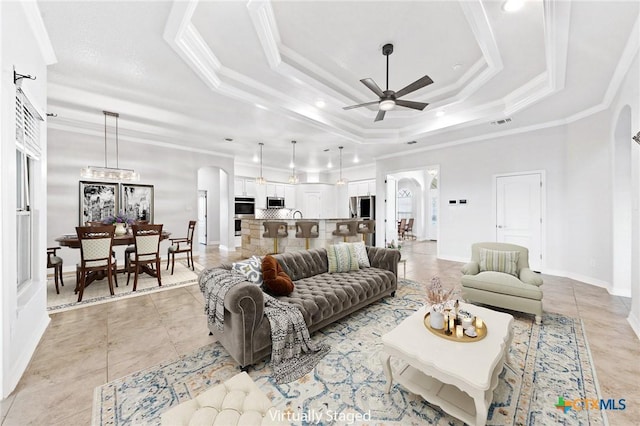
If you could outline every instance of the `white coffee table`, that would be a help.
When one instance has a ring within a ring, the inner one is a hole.
[[[381,358],[388,383],[386,392],[389,393],[394,379],[410,391],[421,396],[429,402],[438,405],[446,412],[470,425],[485,425],[489,406],[493,398],[493,391],[498,383],[498,377],[506,360],[513,336],[513,316],[469,304],[461,303],[459,307],[483,319],[487,327],[487,334],[484,339],[467,343],[452,341],[437,336],[424,327],[423,321],[427,310],[425,306],[413,314],[391,331],[382,336],[383,348]],[[396,369],[391,367],[391,357],[399,359],[401,366]]]

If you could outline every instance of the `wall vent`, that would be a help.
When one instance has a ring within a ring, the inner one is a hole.
[[[412,145],[417,143],[417,141],[413,140],[414,141],[410,141],[406,142],[408,145]]]
[[[510,118],[506,118],[504,119],[503,119],[491,122],[492,125],[501,125],[506,124],[512,121],[512,119]]]

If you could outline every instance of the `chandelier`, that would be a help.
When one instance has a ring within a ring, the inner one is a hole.
[[[123,169],[119,168],[119,157],[118,150],[119,146],[118,133],[118,122],[119,114],[107,111],[103,111],[104,117],[104,133],[105,155],[105,163],[104,167],[94,166],[88,166],[85,168],[81,169],[81,178],[98,179],[108,179],[122,181],[138,181],[140,178],[139,174],[130,169]],[[107,116],[115,117],[115,133],[116,155],[116,168],[108,167],[107,158]]]
[[[261,185],[262,185],[266,184],[266,180],[263,176],[263,149],[264,143],[260,142],[258,144],[260,147],[260,176],[255,180],[256,184]]]
[[[340,175],[339,180],[335,183],[338,185],[344,185],[346,184],[346,180],[343,178],[342,171],[342,154],[343,146],[339,146],[339,167]]]
[[[298,182],[298,177],[296,176],[295,167],[295,150],[296,142],[294,139],[292,142],[291,140],[292,148],[292,160],[291,164],[292,172],[288,179],[288,183],[293,184],[299,183]]]

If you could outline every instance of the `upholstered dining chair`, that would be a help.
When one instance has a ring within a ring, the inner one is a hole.
[[[175,254],[180,253],[187,253],[187,266],[195,270],[193,262],[193,255],[192,251],[193,247],[193,240],[195,229],[196,221],[189,221],[187,235],[185,238],[170,238],[171,245],[168,249],[167,268],[168,271],[170,260],[171,262],[171,273],[173,276],[175,261]]]
[[[159,287],[161,285],[160,260],[160,240],[163,224],[153,225],[139,225],[133,224],[132,228],[134,239],[134,258],[129,261],[127,284],[128,285],[131,274],[131,269],[134,269],[134,277],[133,292],[137,289],[138,278],[142,265],[148,265],[154,267]]]
[[[399,224],[398,227],[398,237],[404,239],[404,237],[406,230],[406,219],[402,218],[404,219],[401,219]]]
[[[54,268],[54,281],[57,295],[59,292],[59,286],[58,282],[60,282],[60,285],[64,286],[62,274],[63,262],[62,258],[56,255],[56,251],[60,249],[60,247],[51,247],[47,249],[47,268]]]
[[[413,232],[414,218],[409,218],[409,220],[404,230],[403,238],[409,237],[410,238],[414,239],[416,238]]]
[[[125,267],[124,272],[128,273],[130,270],[130,264],[131,256],[133,256],[135,252],[135,245],[130,245],[126,247],[125,252],[124,263],[125,261]],[[149,223],[149,221],[147,220],[135,220],[134,224],[141,225],[145,225]],[[128,286],[128,281],[127,284]]]
[[[82,301],[83,294],[89,273],[106,273],[111,296],[114,295],[113,283],[114,279],[117,287],[117,276],[116,278],[117,266],[116,259],[111,256],[112,251],[115,226],[111,225],[106,225],[102,226],[95,226],[75,227],[80,244],[81,260],[76,269],[76,276],[77,280],[76,291],[78,294],[78,302]]]

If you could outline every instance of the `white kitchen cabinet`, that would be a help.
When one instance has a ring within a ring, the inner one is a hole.
[[[234,180],[234,195],[238,197],[256,197],[256,187],[254,178],[249,178],[235,177]]]
[[[375,195],[376,189],[376,180],[368,180],[364,181],[349,182],[348,186],[348,191],[349,197],[364,196],[370,196]]]
[[[268,185],[262,184],[258,185],[255,185],[255,207],[258,209],[266,209],[267,186]]]
[[[266,186],[266,196],[271,197],[281,197],[279,198],[285,197],[285,184],[273,183],[267,183]]]
[[[294,185],[285,185],[284,188],[284,192],[285,204],[286,208],[291,209],[295,209],[297,205],[296,201],[296,186]]]

